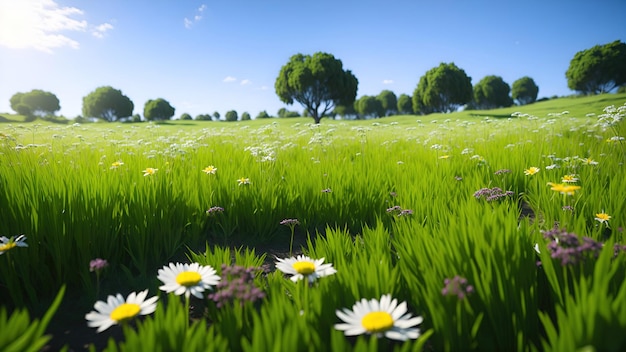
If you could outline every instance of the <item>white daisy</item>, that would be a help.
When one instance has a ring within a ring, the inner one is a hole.
[[[336,273],[336,270],[333,268],[331,263],[323,264],[325,258],[317,259],[314,260],[307,256],[301,255],[297,257],[292,257],[283,259],[277,258],[276,268],[284,273],[292,275],[291,280],[295,282],[306,277],[307,277],[310,283],[314,282],[317,278],[331,275]]]
[[[29,246],[25,243],[26,237],[25,235],[19,235],[16,239],[13,235],[10,239],[4,236],[0,237],[0,255],[16,247],[27,247]]]
[[[398,304],[396,299],[391,300],[391,295],[382,295],[380,301],[373,299],[370,300],[362,299],[354,304],[352,310],[344,308],[343,311],[337,310],[336,314],[345,323],[335,324],[335,329],[343,331],[346,336],[350,336],[364,334],[374,334],[378,337],[384,336],[390,339],[404,341],[408,339],[417,339],[420,335],[420,329],[413,326],[421,324],[423,320],[422,316],[411,317],[411,313],[407,313],[407,308],[406,301]]]
[[[215,270],[210,266],[202,266],[198,263],[187,264],[175,263],[170,263],[169,266],[165,266],[158,271],[158,278],[165,284],[158,288],[168,293],[172,292],[176,295],[181,295],[184,293],[187,299],[192,294],[196,297],[202,299],[203,297],[202,293],[206,290],[219,283],[220,279]]]
[[[94,306],[95,311],[88,313],[85,317],[88,322],[88,327],[98,327],[98,333],[107,329],[112,325],[124,323],[139,315],[147,315],[153,313],[156,307],[157,296],[151,298],[146,300],[148,289],[138,293],[134,292],[130,293],[125,301],[120,293],[115,296],[109,295],[106,303],[103,301],[97,301]]]

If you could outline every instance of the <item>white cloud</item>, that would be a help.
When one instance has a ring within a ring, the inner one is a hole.
[[[184,18],[184,23],[185,27],[189,29],[190,27],[191,29],[191,27],[193,23],[194,22],[188,19],[189,18]]]
[[[87,30],[88,25],[87,21],[78,19],[75,17],[83,15],[83,11],[74,7],[62,7],[52,0],[20,0],[18,1],[0,1],[0,45],[11,48],[19,49],[32,48],[50,53],[56,48],[66,47],[79,48],[79,42],[59,32],[75,31],[82,32]]]
[[[196,11],[196,12],[193,17],[193,19],[190,19],[186,17],[184,19],[184,24],[187,29],[190,29],[196,22],[200,21],[203,17],[203,13],[206,9],[208,7],[204,4],[202,4]]]
[[[230,83],[228,82],[233,82],[237,80],[236,78],[231,76],[228,76],[223,79],[223,82]]]
[[[245,80],[242,80],[240,84],[243,85],[249,85],[253,83],[249,80],[247,79],[243,79]]]
[[[266,91],[264,90],[269,90],[269,87],[264,85],[260,87],[260,89]]]
[[[393,82],[395,81],[388,79],[386,79],[381,82],[386,85],[391,84],[395,83]]]
[[[92,35],[98,38],[103,38],[106,32],[114,28],[112,24],[106,23],[101,24],[101,25],[94,27],[92,31]]]

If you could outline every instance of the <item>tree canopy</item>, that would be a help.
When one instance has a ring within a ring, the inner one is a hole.
[[[355,109],[355,104],[356,106],[357,102],[352,103],[354,104],[344,105],[336,105],[332,113],[334,115],[338,115],[342,117],[342,118],[353,119],[358,119],[358,115]]]
[[[237,121],[238,119],[238,113],[234,110],[229,110],[231,111],[227,111],[225,115],[225,121],[230,122]]]
[[[53,115],[56,111],[60,110],[60,106],[59,99],[52,93],[37,89],[24,93],[19,92],[13,95],[10,99],[10,107],[19,114],[27,116],[27,117]]]
[[[523,105],[529,104],[535,102],[537,98],[539,89],[535,82],[531,77],[525,76],[515,81],[512,86],[512,98],[518,102],[518,104]]]
[[[388,116],[393,115],[397,113],[397,99],[396,94],[389,90],[382,90],[376,98],[380,101],[383,112],[382,116]]]
[[[579,51],[570,62],[570,64],[565,74],[567,79],[569,88],[584,94],[595,94],[609,92],[615,88],[626,83],[626,44],[618,40],[604,45],[598,45],[586,50]]]
[[[489,109],[512,106],[513,102],[509,94],[511,90],[510,87],[501,77],[493,75],[489,75],[480,80],[473,88],[474,98],[474,102],[477,108],[484,109]]]
[[[414,114],[413,110],[412,99],[409,95],[405,94],[402,94],[398,97],[397,102],[397,109],[398,113],[403,114]]]
[[[378,118],[384,116],[384,110],[381,101],[377,97],[365,95],[358,99],[354,105],[357,113],[364,118]]]
[[[302,105],[314,119],[315,123],[319,123],[322,117],[333,110],[336,105],[348,105],[353,103],[356,97],[358,81],[354,75],[348,70],[344,70],[342,62],[329,53],[318,52],[311,56],[300,54],[293,55],[287,64],[282,67],[275,83],[275,89],[280,100],[287,104],[292,104],[296,101]]]
[[[161,120],[169,120],[175,113],[175,108],[171,106],[169,102],[161,98],[153,100],[149,100],[145,103],[144,108],[144,116],[148,121]]]
[[[131,116],[134,108],[133,102],[119,90],[113,88],[109,86],[104,86],[98,88],[83,98],[83,103],[82,112],[84,117],[96,117],[111,122],[123,118]]]
[[[213,117],[209,114],[200,114],[195,117],[195,120],[202,121],[212,121],[213,119]],[[216,119],[219,119],[219,115],[218,118]]]
[[[472,100],[473,91],[470,77],[453,63],[442,63],[437,67],[433,68],[420,78],[418,85],[413,94],[413,106],[415,112],[429,113],[434,112],[451,112]]]
[[[280,118],[287,118],[300,117],[300,113],[296,111],[290,111],[283,107],[284,108],[280,108],[277,112],[277,116]]]
[[[264,111],[260,111],[255,118],[256,119],[260,119],[271,118],[271,116],[266,112],[268,111],[262,110]]]

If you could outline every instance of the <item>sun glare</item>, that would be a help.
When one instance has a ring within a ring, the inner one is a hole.
[[[32,48],[47,52],[52,52],[52,48],[67,46],[78,49],[78,42],[66,36],[58,33],[62,31],[85,31],[88,23],[84,20],[78,20],[73,17],[84,14],[80,9],[72,7],[61,7],[52,0],[24,0],[0,3],[0,46],[19,49]]]

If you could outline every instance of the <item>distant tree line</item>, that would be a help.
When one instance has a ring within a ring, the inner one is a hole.
[[[276,117],[285,118],[302,116],[313,118],[316,124],[325,116],[338,116],[355,119],[378,118],[398,114],[415,114],[448,113],[463,107],[467,109],[488,109],[529,104],[537,101],[539,88],[531,77],[521,77],[510,86],[500,76],[488,75],[473,86],[471,77],[453,63],[443,63],[427,71],[420,79],[412,95],[404,94],[397,96],[391,90],[384,90],[375,96],[364,95],[356,99],[358,81],[351,71],[344,69],[342,61],[327,53],[319,52],[312,55],[295,54],[281,69],[275,83],[275,90],[280,100],[289,105],[298,102],[305,108],[302,113],[281,108]],[[575,54],[565,74],[569,88],[581,94],[597,94],[615,91],[622,92],[626,90],[626,44],[618,40],[604,45],[598,45]],[[79,119],[93,118],[108,121],[128,121],[137,122],[143,119],[138,115],[133,115],[134,102],[119,90],[109,86],[103,86],[96,89],[83,98],[82,115]],[[27,93],[17,92],[10,99],[10,106],[17,113],[24,116],[27,122],[39,118],[54,118],[54,114],[61,109],[59,100],[53,93],[35,89]],[[144,105],[143,118],[149,121],[171,120],[177,110],[164,98],[149,99]],[[200,114],[194,118],[186,112],[180,115],[181,120],[221,121],[221,116],[217,111],[212,114]],[[233,109],[224,114],[224,121],[243,121],[253,119],[247,111],[240,115]],[[265,111],[260,111],[254,119],[261,119],[273,117]]]
[[[426,72],[420,79],[411,97],[404,94],[397,98],[393,92],[383,91],[377,97],[365,95],[356,100],[356,93],[358,82],[349,70],[343,70],[341,61],[326,53],[317,53],[312,56],[299,54],[292,56],[287,64],[282,67],[275,84],[276,93],[285,104],[301,103],[317,124],[323,116],[339,115],[343,117],[366,118],[375,118],[397,113],[425,114],[434,113],[448,113],[463,107],[470,109],[490,109],[510,106],[516,103],[521,105],[533,103],[537,100],[539,88],[531,77],[522,77],[514,82],[512,88],[501,77],[493,75],[486,76],[472,87],[471,77],[453,63],[442,63]],[[611,43],[578,52],[571,61],[566,74],[569,88],[583,94],[595,94],[613,91],[616,87],[621,91],[626,83],[626,44],[616,41]]]

